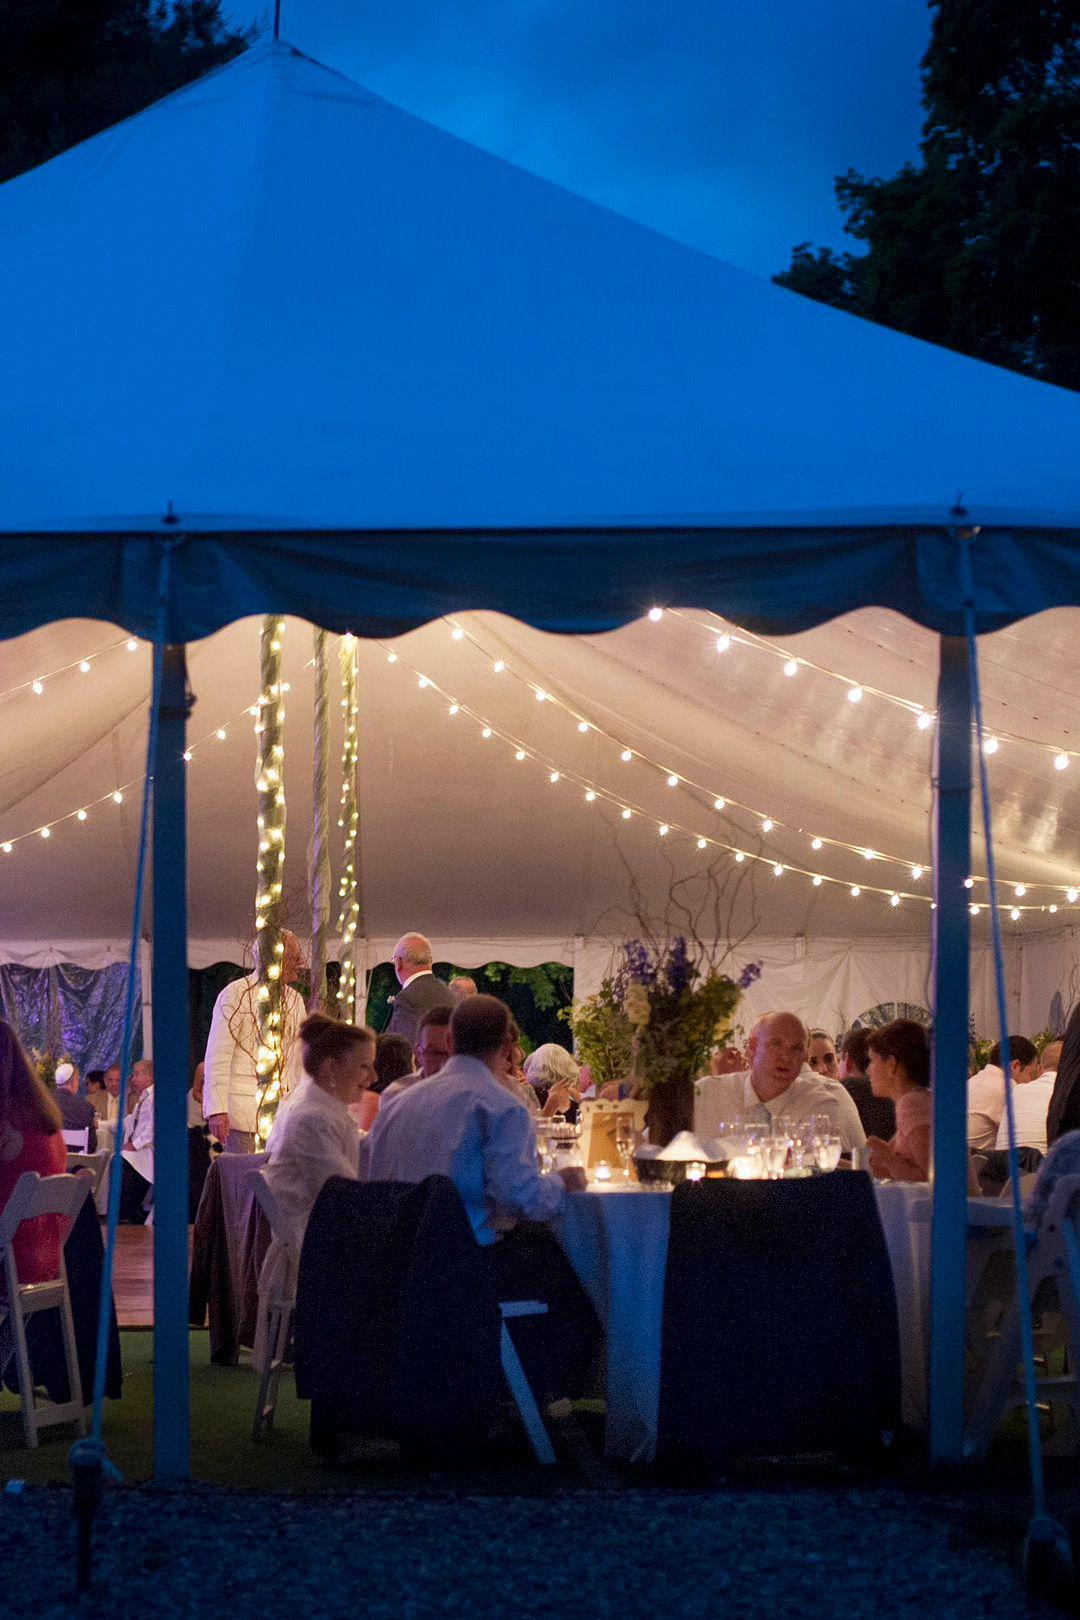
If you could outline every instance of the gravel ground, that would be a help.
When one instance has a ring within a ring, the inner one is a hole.
[[[74,1597],[74,1530],[66,1487],[27,1487],[21,1494],[0,1496],[0,1614],[44,1620],[60,1616],[254,1620],[345,1620],[425,1620],[429,1616],[615,1616],[663,1620],[753,1617],[834,1614],[841,1620],[947,1617],[951,1620],[1047,1620],[1059,1612],[1028,1598],[1021,1584],[1015,1535],[973,1534],[971,1506],[959,1496],[918,1494],[892,1488],[758,1489],[679,1493],[658,1490],[568,1491],[557,1497],[357,1494],[289,1496],[205,1487],[112,1489],[98,1521],[93,1589],[81,1599]]]

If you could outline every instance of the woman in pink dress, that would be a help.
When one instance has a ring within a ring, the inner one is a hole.
[[[928,1181],[931,1145],[930,1048],[925,1028],[911,1019],[898,1019],[869,1033],[868,1075],[874,1096],[891,1098],[895,1103],[896,1132],[888,1142],[872,1135],[867,1141],[871,1169],[876,1178],[903,1181]]]
[[[11,1027],[0,1020],[0,1212],[6,1204],[20,1176],[28,1170],[47,1176],[66,1172],[66,1147],[61,1131],[61,1116],[58,1106],[31,1067]],[[42,1282],[56,1277],[59,1267],[63,1218],[54,1214],[21,1223],[13,1242],[19,1284]],[[3,1277],[0,1273],[0,1292],[4,1291]]]

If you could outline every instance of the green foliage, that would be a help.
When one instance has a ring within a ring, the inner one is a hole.
[[[7,0],[0,0],[0,181],[11,178],[131,115],[241,52],[254,39],[255,29],[238,30],[227,25],[217,0]]]
[[[838,255],[800,243],[777,283],[917,337],[1068,387],[1080,388],[1080,332],[1076,318],[1080,262],[1080,16],[1074,0],[932,0],[932,37],[922,64],[924,121],[920,163],[905,165],[892,179],[866,178],[851,170],[834,183],[846,233],[866,245],[866,253]]]
[[[588,1065],[591,1076],[598,1090],[604,1085],[625,1079],[629,1071],[633,1030],[615,994],[612,980],[607,978],[597,993],[562,1009],[558,1016],[570,1026],[573,1036],[576,1056],[581,1063]]]

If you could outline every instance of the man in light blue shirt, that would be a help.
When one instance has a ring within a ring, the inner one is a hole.
[[[510,1327],[529,1381],[541,1402],[561,1401],[565,1396],[582,1392],[584,1377],[598,1340],[598,1323],[588,1299],[546,1223],[562,1210],[568,1190],[584,1190],[586,1177],[580,1168],[568,1168],[546,1176],[539,1174],[532,1119],[511,1075],[513,1028],[508,1008],[492,996],[478,995],[461,1000],[452,1013],[451,1030],[454,1054],[437,1074],[407,1089],[382,1106],[361,1151],[361,1180],[416,1183],[435,1173],[453,1180],[478,1241],[485,1249],[498,1299],[538,1299],[548,1304],[548,1315],[517,1319]]]

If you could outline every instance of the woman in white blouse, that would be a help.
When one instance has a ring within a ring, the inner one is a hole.
[[[262,1171],[288,1227],[288,1243],[298,1257],[309,1215],[326,1180],[333,1176],[358,1177],[359,1132],[348,1110],[376,1079],[374,1063],[376,1037],[370,1029],[339,1021],[322,1014],[312,1014],[299,1026],[304,1070],[300,1085],[280,1108],[267,1142],[268,1160]],[[279,1243],[274,1242],[268,1252],[260,1282],[260,1292]]]

